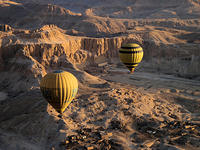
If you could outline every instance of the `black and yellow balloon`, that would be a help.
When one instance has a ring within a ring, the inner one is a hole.
[[[51,73],[46,74],[42,79],[40,83],[40,88],[42,93],[44,97],[48,102],[57,112],[62,113],[64,112],[67,107],[71,102],[74,98],[77,93],[78,89],[78,81],[75,76],[68,72],[58,70],[60,71],[55,71]]]
[[[119,55],[120,59],[126,66],[130,71],[130,72],[134,72],[135,69],[141,61],[143,57],[143,50],[141,46],[135,43],[127,43],[122,45],[119,51]]]

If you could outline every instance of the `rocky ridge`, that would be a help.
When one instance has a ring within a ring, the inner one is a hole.
[[[128,37],[124,36],[113,37],[109,38],[99,38],[79,37],[68,35],[60,28],[54,25],[46,25],[38,29],[33,30],[29,30],[15,29],[7,25],[1,25],[2,29],[10,29],[1,31],[1,41],[0,54],[1,70],[13,69],[12,64],[20,64],[17,66],[22,66],[20,63],[23,60],[27,58],[34,64],[41,66],[46,69],[53,67],[59,67],[65,65],[74,64],[79,65],[82,69],[88,65],[94,65],[101,62],[111,62],[112,58],[118,58],[118,51],[121,45],[126,42],[134,42],[138,43],[143,46],[144,52],[144,61],[150,62],[154,65],[160,65],[159,62],[171,63],[175,65],[171,73],[183,73],[184,71],[180,70],[173,72],[178,69],[179,65],[187,65],[191,65],[190,69],[193,65],[197,70],[186,70],[185,73],[191,72],[191,74],[198,75],[198,61],[200,55],[198,42],[186,43],[185,38],[183,40],[182,37],[184,36],[178,37],[182,34],[178,32],[176,36],[172,35],[167,31],[150,30],[143,32],[145,30],[138,28],[135,30],[137,31],[134,35],[130,33]],[[175,41],[178,44],[174,45]],[[165,72],[168,69],[164,69]],[[42,72],[47,72],[43,70]],[[25,63],[26,65],[29,63]],[[173,60],[178,59],[175,61]]]
[[[26,1],[22,0],[7,1],[3,0],[0,4],[0,13],[5,14],[0,17],[0,105],[1,112],[0,121],[0,149],[42,149],[119,149],[199,149],[199,142],[199,112],[200,95],[199,86],[200,65],[199,0],[160,1],[146,0],[132,0],[118,1],[104,0],[100,1],[92,0],[56,0],[52,1],[48,0],[39,1],[35,0]],[[42,97],[39,87],[40,78],[47,73],[59,69],[69,71],[75,75],[79,81],[79,93],[61,117]],[[127,42],[136,42],[144,48],[144,58],[134,74],[128,74],[124,65],[119,61],[118,52],[121,44]]]

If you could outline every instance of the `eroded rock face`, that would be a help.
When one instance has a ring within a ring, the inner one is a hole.
[[[1,69],[7,64],[9,63],[9,59],[14,58],[18,51],[23,51],[23,54],[28,57],[30,56],[46,68],[54,64],[58,64],[66,59],[71,63],[76,64],[84,63],[84,62],[88,61],[93,64],[95,59],[100,56],[104,56],[107,60],[118,56],[118,51],[122,44],[126,42],[134,42],[138,43],[143,46],[144,52],[144,60],[150,60],[154,57],[159,59],[164,58],[171,59],[177,57],[181,57],[188,58],[194,55],[199,56],[198,46],[195,44],[181,44],[174,45],[169,42],[165,45],[158,41],[165,41],[165,36],[159,35],[160,37],[156,36],[159,34],[149,33],[147,37],[147,33],[141,34],[137,34],[129,37],[125,37],[121,36],[113,38],[97,38],[75,37],[67,35],[59,28],[55,26],[45,26],[39,29],[32,31],[23,31],[25,32],[15,30],[13,33],[8,36],[2,36],[2,45],[0,49],[0,53]]]
[[[138,33],[127,36],[123,36],[102,38],[76,37],[67,35],[64,30],[61,29],[54,25],[46,25],[38,29],[30,30],[12,29],[12,32],[1,32],[0,61],[0,70],[3,72],[14,72],[20,74],[25,78],[29,79],[33,78],[37,84],[40,78],[53,69],[66,68],[70,68],[74,70],[80,69],[83,70],[88,67],[93,65],[97,67],[99,63],[112,62],[113,58],[117,58],[117,63],[120,61],[118,57],[118,51],[122,44],[128,42],[132,42],[140,44],[144,50],[143,66],[144,70],[149,68],[155,72],[160,72],[175,74],[185,77],[186,74],[190,77],[196,77],[199,73],[199,55],[200,57],[199,46],[195,43],[184,43],[179,39],[172,36],[168,36],[164,31],[160,32],[153,31],[145,32],[139,28],[136,29]],[[174,41],[180,42],[176,45],[171,42]]]
[[[0,23],[12,25],[15,28],[25,28],[30,29],[39,28],[45,25],[54,24],[65,30],[67,34],[74,35],[96,37],[112,36],[112,37],[126,34],[136,27],[152,26],[172,28],[175,28],[180,30],[199,31],[199,24],[200,26],[199,16],[200,4],[195,0],[185,0],[162,2],[142,0],[143,1],[121,1],[115,0],[115,2],[109,1],[102,1],[100,2],[95,0],[91,3],[87,3],[80,1],[73,2],[69,1],[67,2],[63,0],[59,1],[51,1],[45,0],[39,3],[34,0],[28,1],[19,1],[15,0],[13,1],[5,1],[0,4],[0,14],[5,14],[1,16]],[[35,12],[34,14],[31,12]]]
[[[185,120],[195,120],[199,118],[191,118],[193,113],[198,114],[199,83],[195,81],[172,77],[158,73],[174,74],[183,77],[199,77],[200,69],[199,32],[200,22],[199,18],[200,12],[198,0],[170,0],[166,1],[154,0],[100,0],[81,0],[71,1],[61,0],[57,1],[41,0],[14,0],[12,1],[0,1],[0,23],[3,23],[0,27],[0,108],[1,112],[0,121],[1,130],[0,139],[0,147],[10,149],[93,149],[102,149],[108,147],[108,149],[131,149],[140,147],[164,149],[168,148],[177,149],[175,145],[184,146],[189,143],[194,145],[194,149],[199,147],[199,139],[199,126],[195,124],[187,124]],[[53,108],[44,101],[39,88],[40,79],[47,73],[59,69],[69,71],[75,75],[79,81],[79,91],[77,97],[70,105],[62,118]],[[140,43],[144,50],[144,58],[133,76],[127,73],[118,56],[118,51],[122,44],[128,42]],[[183,138],[179,138],[180,134],[184,134]],[[171,141],[169,137],[177,139]],[[189,134],[193,136],[190,139]]]
[[[120,37],[114,38],[87,38],[85,37],[75,38],[71,36],[67,36],[60,32],[57,28],[52,27],[52,31],[50,27],[44,27],[33,32],[31,31],[26,32],[23,37],[22,32],[18,32],[16,31],[8,37],[8,36],[3,37],[2,40],[4,43],[0,48],[1,69],[10,70],[10,67],[11,61],[13,65],[13,60],[23,55],[29,58],[29,57],[46,68],[46,69],[50,67],[55,66],[59,67],[66,61],[73,64],[81,64],[85,63],[94,64],[95,62],[94,60],[99,57],[103,55],[105,59],[110,59],[118,56],[118,51],[122,43],[130,41],[134,42],[138,42],[142,44],[142,41],[137,41],[137,39],[133,38]],[[22,55],[18,55],[19,52]]]

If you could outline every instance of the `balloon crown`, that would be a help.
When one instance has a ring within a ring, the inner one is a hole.
[[[60,70],[56,70],[52,73],[61,73],[65,71]]]

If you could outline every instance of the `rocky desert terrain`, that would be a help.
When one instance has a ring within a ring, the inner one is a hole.
[[[150,149],[157,150],[200,150],[200,0],[126,0],[122,1],[118,0],[73,0],[14,0],[10,1],[0,0],[0,108],[1,112],[0,119],[0,150],[63,150],[67,149],[82,150],[102,149],[111,150],[146,150]],[[45,100],[42,96],[39,86],[41,78],[46,74],[55,70],[63,70],[71,72],[79,81],[79,89],[76,97],[61,116]],[[132,75],[128,70],[120,61],[118,53],[122,43],[132,42],[140,44],[144,51],[144,58]]]

